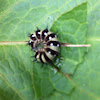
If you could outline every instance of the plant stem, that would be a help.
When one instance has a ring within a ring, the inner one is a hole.
[[[91,45],[89,44],[73,44],[65,43],[61,43],[61,47],[91,47]]]

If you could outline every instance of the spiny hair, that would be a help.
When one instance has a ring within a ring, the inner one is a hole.
[[[59,41],[58,40],[56,33],[50,32],[47,28],[43,30],[39,30],[37,27],[37,29],[34,33],[29,35],[30,39],[28,42],[28,44],[32,49],[32,51],[33,49],[35,53],[34,57],[35,57],[37,61],[42,62],[44,65],[44,63],[53,62],[54,58],[58,56],[59,54],[59,49],[61,45]]]

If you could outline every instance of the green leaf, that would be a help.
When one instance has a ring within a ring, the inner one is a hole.
[[[99,91],[99,64],[100,66],[99,59],[99,37],[100,37],[99,32],[99,10],[97,10],[99,7],[99,1],[95,2],[89,1],[88,4],[88,16],[87,13],[87,4],[82,0],[53,0],[25,0],[21,1],[13,0],[7,1],[9,0],[1,0],[0,3],[0,100],[56,100],[64,100],[68,99],[77,100],[80,98],[81,100],[85,98],[86,100],[99,99],[100,92]],[[87,41],[87,44],[92,44],[92,47],[88,49],[86,48],[75,48],[61,47],[61,57],[57,58],[55,62],[55,65],[61,68],[60,72],[54,72],[51,65],[45,65],[41,69],[41,63],[32,62],[33,58],[29,57],[33,55],[33,53],[27,45],[23,44],[23,41],[28,41],[28,33],[32,33],[36,28],[37,25],[41,30],[47,27],[48,24],[49,29],[54,32],[58,31],[57,35],[60,41],[63,42],[73,44],[85,44]],[[87,18],[88,20],[88,35],[87,32]],[[68,77],[68,73],[74,76]],[[86,50],[88,50],[87,52],[86,54]]]
[[[87,25],[86,18],[87,20],[87,4],[85,3],[80,5],[79,6],[74,8],[70,11],[66,13],[65,13],[56,20],[58,21],[55,21],[51,29],[52,30],[56,32],[57,30],[58,32],[58,37],[60,41],[60,42],[64,43],[77,44],[85,44],[86,42]],[[62,47],[61,50],[61,55],[63,60],[61,60],[61,64],[60,64],[62,68],[62,70],[64,73],[68,73],[73,74],[78,64],[82,62],[82,60],[84,53],[86,50],[86,48],[78,48],[72,47],[68,48],[66,47]],[[58,65],[60,68],[59,64],[58,62]]]
[[[100,85],[99,87],[100,81],[100,77],[99,79],[100,73],[100,45],[99,47],[100,41],[100,13],[99,8],[100,10],[100,3],[99,5],[100,1],[98,0],[94,0],[96,1],[89,0],[88,3],[88,18],[87,16],[88,22],[88,28],[87,43],[90,44],[91,44],[91,48],[89,48],[85,57],[84,58],[84,62],[78,66],[78,67],[77,71],[76,71],[73,79],[75,83],[77,86],[72,95],[72,98],[76,99],[81,98],[79,99],[83,100],[83,97],[86,100],[100,100]]]

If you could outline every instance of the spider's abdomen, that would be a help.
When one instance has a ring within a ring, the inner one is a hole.
[[[52,62],[55,57],[58,56],[59,52],[60,43],[57,38],[57,35],[56,34],[49,31],[47,30],[49,29],[42,30],[42,31],[38,29],[37,30],[34,34],[32,34],[30,35],[30,39],[28,43],[34,51],[35,53],[35,57],[37,60],[38,61],[43,63]]]

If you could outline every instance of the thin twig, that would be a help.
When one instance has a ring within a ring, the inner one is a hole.
[[[4,41],[6,42],[0,42],[0,45],[14,45],[25,44],[28,42],[24,41],[10,41],[12,42],[8,41]]]
[[[92,45],[88,44],[73,44],[65,43],[61,43],[61,47],[90,47]],[[0,45],[15,45],[26,44],[28,42],[26,41],[15,41],[17,42],[13,41],[9,42],[11,41],[6,41],[4,42],[0,42]]]
[[[65,43],[61,43],[61,47],[91,47],[91,45],[89,44],[73,44]]]

